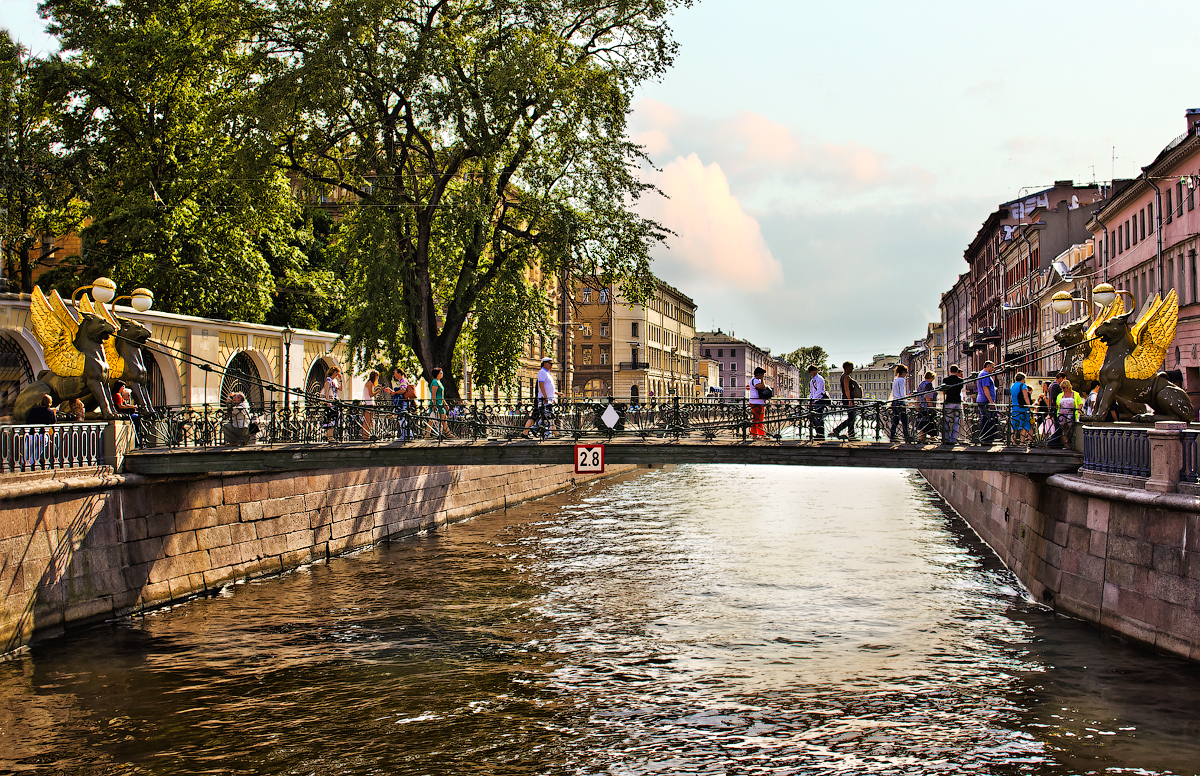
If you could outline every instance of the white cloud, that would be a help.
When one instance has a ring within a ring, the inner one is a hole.
[[[746,212],[731,191],[726,175],[718,163],[704,165],[696,153],[678,157],[650,177],[668,197],[653,199],[648,205],[645,214],[661,222],[678,234],[670,240],[670,250],[660,252],[656,259],[656,265],[667,265],[674,277],[682,273],[692,278],[693,284],[735,288],[742,291],[764,291],[783,280],[781,267],[763,238],[758,222]]]

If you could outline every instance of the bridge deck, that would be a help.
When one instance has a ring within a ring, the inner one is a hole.
[[[644,440],[619,439],[604,443],[606,464],[758,464],[983,470],[1043,474],[1075,472],[1083,459],[1075,451],[1000,447],[953,447],[913,444],[782,441],[717,441],[656,439]],[[538,441],[424,441],[368,443],[254,445],[242,447],[152,449],[133,452],[125,458],[125,471],[151,475],[301,470],[350,467],[433,465],[455,466],[573,464],[573,439]]]

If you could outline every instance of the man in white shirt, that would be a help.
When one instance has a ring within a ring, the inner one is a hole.
[[[537,393],[534,398],[534,409],[521,434],[522,438],[529,438],[529,430],[535,422],[542,420],[547,421],[551,437],[555,432],[553,407],[557,394],[555,381],[551,369],[553,361],[549,356],[543,358],[537,379]]]
[[[825,416],[828,404],[825,381],[816,365],[810,365],[808,369],[810,376],[810,388],[809,393],[811,417],[811,421],[815,439],[824,441],[825,437]]]

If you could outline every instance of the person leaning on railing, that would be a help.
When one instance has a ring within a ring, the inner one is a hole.
[[[222,427],[223,441],[225,445],[244,445],[251,441],[252,435],[251,429],[250,406],[244,394],[240,392],[233,392],[229,397],[230,408],[229,413],[229,419]]]
[[[58,422],[56,412],[52,407],[53,399],[49,394],[45,394],[34,407],[29,410],[26,417],[26,423],[30,425],[52,425]]]
[[[950,374],[942,383],[938,390],[944,394],[943,401],[943,426],[942,431],[943,445],[952,445],[957,443],[962,412],[962,393],[964,382],[957,365],[950,365],[949,370]]]

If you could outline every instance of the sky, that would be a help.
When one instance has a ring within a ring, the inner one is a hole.
[[[1200,44],[1200,2],[1077,2],[988,4],[938,1],[825,3],[791,0],[702,0],[677,12],[671,23],[681,50],[672,70],[638,91],[629,134],[647,148],[654,165],[643,172],[666,195],[646,198],[638,208],[677,233],[654,257],[654,273],[697,301],[697,329],[719,328],[780,354],[816,343],[836,360],[868,361],[875,353],[897,353],[939,319],[939,297],[966,268],[963,251],[996,205],[1065,178],[1085,183],[1135,176],[1167,143],[1184,131],[1184,110],[1200,106],[1193,63]],[[32,0],[0,0],[0,22],[35,52],[53,50]]]

